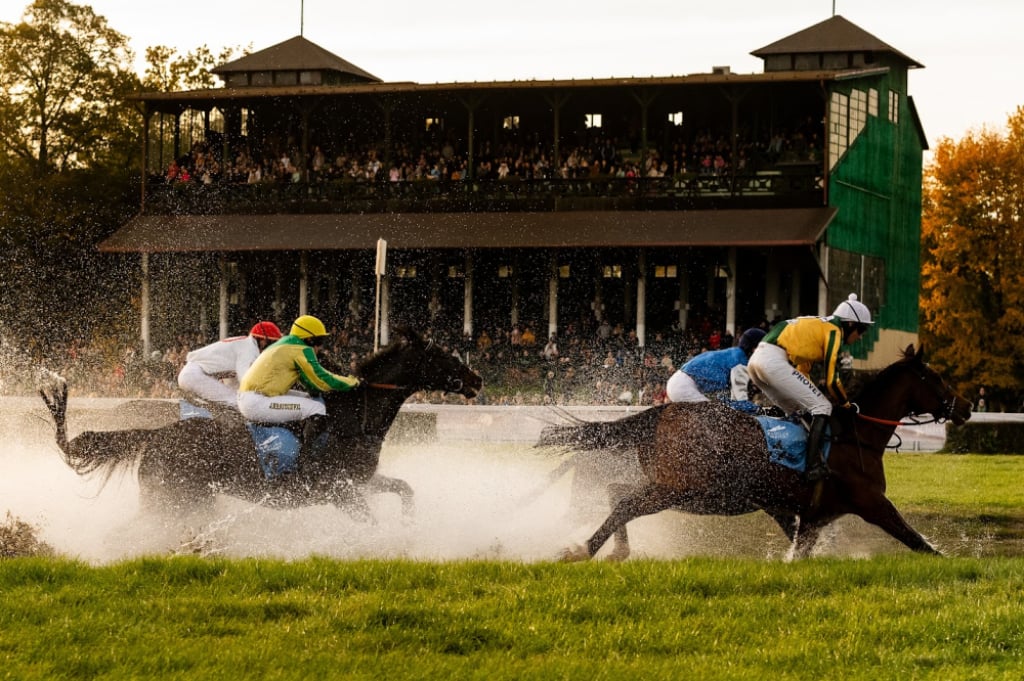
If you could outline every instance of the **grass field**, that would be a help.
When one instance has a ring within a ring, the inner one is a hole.
[[[863,560],[814,559],[791,564],[775,561],[699,559],[570,565],[491,562],[334,561],[315,558],[294,562],[194,558],[143,559],[97,568],[60,560],[24,559],[0,563],[0,674],[13,679],[527,679],[944,679],[1019,679],[1024,663],[1024,562],[1020,559],[943,559],[906,555]]]
[[[918,528],[944,548],[977,547],[944,559],[913,555],[897,546],[868,560],[830,557],[797,561],[699,556],[675,559],[565,565],[544,561],[485,560],[375,560],[143,557],[97,566],[62,558],[0,559],[0,678],[21,679],[658,679],[1021,679],[1024,666],[1024,511],[1024,457],[899,454],[887,456],[890,496]]]

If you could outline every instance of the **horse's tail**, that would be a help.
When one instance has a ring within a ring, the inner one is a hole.
[[[62,460],[79,475],[84,476],[100,471],[104,477],[103,481],[104,485],[118,468],[127,466],[134,462],[138,454],[136,439],[138,431],[86,432],[69,441],[67,437],[67,422],[68,388],[67,381],[57,373],[46,371],[50,384],[40,389],[39,393],[53,418],[56,428],[55,440],[60,450]]]
[[[621,449],[631,449],[644,442],[650,441],[653,436],[653,430],[661,408],[655,407],[612,421],[586,421],[575,419],[573,424],[549,426],[542,430],[536,447],[561,447],[578,450]]]

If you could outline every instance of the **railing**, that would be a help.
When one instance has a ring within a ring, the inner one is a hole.
[[[149,181],[145,212],[153,214],[235,214],[393,212],[459,212],[601,210],[673,210],[738,207],[793,207],[822,205],[824,180],[820,166],[803,165],[732,176],[687,174],[671,178],[618,178],[469,180],[365,181],[345,179],[307,182],[263,182],[255,184],[216,183],[206,184],[195,182],[167,184]]]

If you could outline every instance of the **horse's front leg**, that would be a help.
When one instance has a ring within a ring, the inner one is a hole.
[[[367,491],[374,494],[392,493],[397,494],[401,501],[403,518],[411,518],[414,514],[415,510],[414,493],[412,487],[405,481],[401,479],[388,477],[378,474],[374,474],[366,484]]]
[[[865,499],[856,498],[852,499],[853,512],[868,522],[877,526],[896,539],[900,541],[913,551],[936,555],[942,555],[923,536],[910,526],[887,497],[882,494],[874,494]]]
[[[649,483],[636,488],[624,495],[614,507],[612,512],[601,526],[584,545],[567,549],[561,553],[561,559],[569,561],[585,560],[593,557],[612,535],[624,528],[626,524],[635,518],[659,512],[683,502],[679,491],[666,486],[654,483]],[[617,548],[612,557],[620,559],[629,553],[628,542],[624,548]]]
[[[362,489],[350,479],[346,478],[334,483],[331,487],[328,498],[331,503],[345,511],[355,520],[372,524],[376,522]]]

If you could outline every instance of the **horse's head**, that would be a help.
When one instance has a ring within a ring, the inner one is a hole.
[[[366,382],[396,385],[413,391],[436,390],[460,394],[468,398],[476,397],[482,387],[482,378],[463,363],[460,359],[431,341],[424,340],[420,335],[409,329],[401,327],[395,330],[397,339],[384,349],[366,361],[360,368],[358,373]]]
[[[924,361],[923,347],[919,347],[916,352],[911,344],[905,349],[903,358],[883,371],[878,378],[883,381],[885,376],[891,376],[893,382],[888,384],[889,390],[896,392],[896,381],[903,387],[906,413],[901,415],[931,414],[937,421],[950,420],[959,426],[971,417],[972,404],[950,387],[946,381]]]

